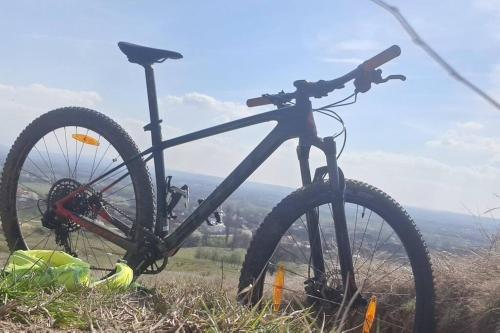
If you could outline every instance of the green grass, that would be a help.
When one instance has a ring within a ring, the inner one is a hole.
[[[70,292],[56,288],[43,290],[31,289],[29,284],[19,284],[0,288],[0,331],[44,331],[49,330],[146,331],[155,330],[162,331],[207,332],[245,332],[249,331],[272,332],[301,332],[322,331],[321,322],[310,309],[304,308],[294,311],[291,307],[275,314],[267,303],[261,308],[248,309],[236,303],[237,273],[233,274],[226,271],[224,281],[221,281],[220,266],[210,260],[194,258],[196,247],[181,250],[172,260],[166,271],[154,276],[143,276],[139,280],[144,289],[131,289],[120,292],[87,289]],[[499,283],[500,271],[498,250],[468,258],[448,257],[434,257],[437,291],[438,332],[493,332],[500,326],[500,287]],[[335,333],[335,327],[323,330]],[[400,304],[402,310],[409,304]],[[224,248],[221,252],[231,252]],[[182,272],[180,268],[188,269]]]
[[[168,267],[168,271],[185,272],[196,272],[202,276],[220,276],[222,271],[221,260],[213,261],[209,259],[195,258],[197,247],[193,247],[191,248],[186,248],[180,249],[178,253],[173,257],[169,259]],[[237,253],[242,259],[247,251],[244,249],[236,249],[232,250],[225,248],[204,247],[200,247],[199,250],[208,252],[215,251],[219,254],[219,257],[229,256],[233,253]],[[224,274],[230,276],[239,276],[240,266],[230,264],[226,261],[224,264]]]
[[[249,331],[270,332],[336,332],[334,327],[321,327],[322,320],[310,309],[290,306],[277,313],[273,312],[268,303],[259,308],[251,309],[240,305],[235,301],[240,265],[225,264],[223,281],[220,262],[195,257],[197,251],[216,251],[219,257],[236,253],[243,256],[246,250],[203,247],[198,249],[194,247],[180,250],[170,261],[165,271],[157,275],[140,277],[138,281],[144,288],[115,292],[87,289],[70,292],[60,288],[48,288],[41,290],[27,282],[10,285],[0,284],[0,331],[45,331],[49,330],[118,331],[141,331],[228,332],[245,332]],[[496,332],[500,326],[500,240],[487,250],[477,251],[470,257],[434,255],[433,260],[436,280],[438,332]],[[408,304],[396,304],[402,317],[414,304]],[[392,284],[398,281],[388,281]]]
[[[28,328],[33,331],[50,329],[63,330],[145,331],[154,330],[175,332],[178,328],[190,332],[195,332],[262,331],[281,331],[300,332],[311,331],[314,322],[307,310],[300,311],[290,314],[273,312],[269,305],[252,309],[241,306],[235,302],[232,282],[223,288],[209,279],[201,279],[197,275],[166,273],[163,278],[144,281],[148,288],[119,292],[112,292],[101,290],[84,290],[69,292],[62,289],[53,289],[40,292],[19,287],[9,290],[0,290],[2,299],[0,309],[0,330],[22,330]]]

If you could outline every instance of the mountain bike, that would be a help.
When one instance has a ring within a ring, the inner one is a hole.
[[[306,304],[328,310],[325,315],[352,327],[359,327],[369,300],[376,296],[379,311],[378,324],[387,331],[432,332],[434,327],[434,292],[432,271],[428,251],[413,221],[400,205],[382,191],[365,183],[345,178],[336,161],[344,148],[346,133],[342,119],[332,108],[355,102],[359,93],[366,93],[375,84],[381,84],[392,79],[406,79],[400,74],[383,78],[380,66],[400,55],[400,48],[395,45],[364,62],[350,72],[336,79],[311,82],[300,80],[294,82],[295,91],[290,93],[265,94],[247,101],[247,106],[274,105],[275,109],[163,141],[156,93],[153,64],[182,57],[181,53],[120,42],[118,46],[131,63],[139,64],[145,70],[150,121],[143,129],[151,134],[152,146],[141,152],[123,128],[103,114],[82,107],[65,107],[45,113],[27,126],[15,141],[5,161],[0,185],[0,210],[3,230],[10,250],[48,248],[61,250],[88,261],[93,269],[108,274],[120,259],[132,267],[136,276],[161,272],[191,234],[204,223],[211,225],[223,223],[219,207],[255,170],[287,140],[298,139],[297,154],[303,187],[286,197],[273,209],[254,233],[243,263],[239,281],[238,300],[249,305],[262,304],[274,289],[273,274],[279,270],[286,273],[286,284],[281,287],[288,307]],[[175,187],[165,172],[164,150],[219,134],[271,121],[277,124],[242,162],[181,222],[175,215],[178,204],[189,195],[189,186]],[[318,108],[312,108],[311,99],[324,97],[350,83],[354,83],[354,93],[344,100]],[[329,116],[342,125],[342,130],[334,136],[318,137],[313,113]],[[309,157],[312,147],[324,153],[326,164],[311,172]],[[151,159],[154,163],[155,192],[146,164]],[[342,136],[344,140],[340,151],[335,142]]]

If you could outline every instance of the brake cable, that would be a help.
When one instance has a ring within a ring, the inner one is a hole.
[[[357,97],[358,91],[356,91],[344,98],[333,103],[317,108],[312,109],[313,112],[318,112],[329,117],[334,119],[342,125],[342,130],[338,133],[333,136],[334,139],[342,135],[343,135],[343,140],[341,148],[339,152],[336,157],[338,159],[344,151],[346,145],[347,137],[347,132],[344,121],[337,112],[331,110],[331,108],[345,106],[353,104],[357,102]],[[282,107],[287,106],[291,106],[295,105],[295,103],[279,96],[279,94],[273,95],[273,99],[283,99]],[[354,97],[353,101],[345,103],[344,102],[352,98]]]
[[[344,121],[337,112],[331,110],[331,108],[349,105],[356,103],[357,99],[357,90],[355,92],[341,100],[324,106],[322,107],[313,109],[313,112],[318,112],[322,114],[330,117],[338,121],[342,126],[342,130],[338,133],[333,136],[336,138],[343,134],[343,142],[340,150],[337,155],[337,159],[340,157],[346,145],[347,137],[347,132]],[[352,98],[354,97],[353,101],[346,103],[342,103]]]

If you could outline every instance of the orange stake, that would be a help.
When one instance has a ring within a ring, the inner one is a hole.
[[[373,325],[376,315],[377,302],[377,298],[374,296],[372,296],[369,303],[365,316],[365,318],[363,328],[363,333],[371,333]]]
[[[273,293],[273,310],[276,312],[280,310],[280,308],[282,301],[282,296],[285,280],[285,272],[284,265],[280,264],[276,273],[276,274]]]

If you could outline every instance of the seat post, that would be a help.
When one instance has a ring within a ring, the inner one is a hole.
[[[155,234],[164,237],[168,232],[166,201],[165,176],[164,159],[164,154],[162,149],[154,149],[153,154],[155,170],[155,175],[157,191],[156,190],[157,208],[157,214],[155,228]],[[159,119],[159,115],[157,97],[155,83],[154,72],[152,66],[148,64],[149,65],[144,65],[145,71],[147,89],[150,118],[150,123],[144,127],[144,131],[151,131],[152,144],[153,148],[158,148],[162,141],[161,124],[162,120]]]

